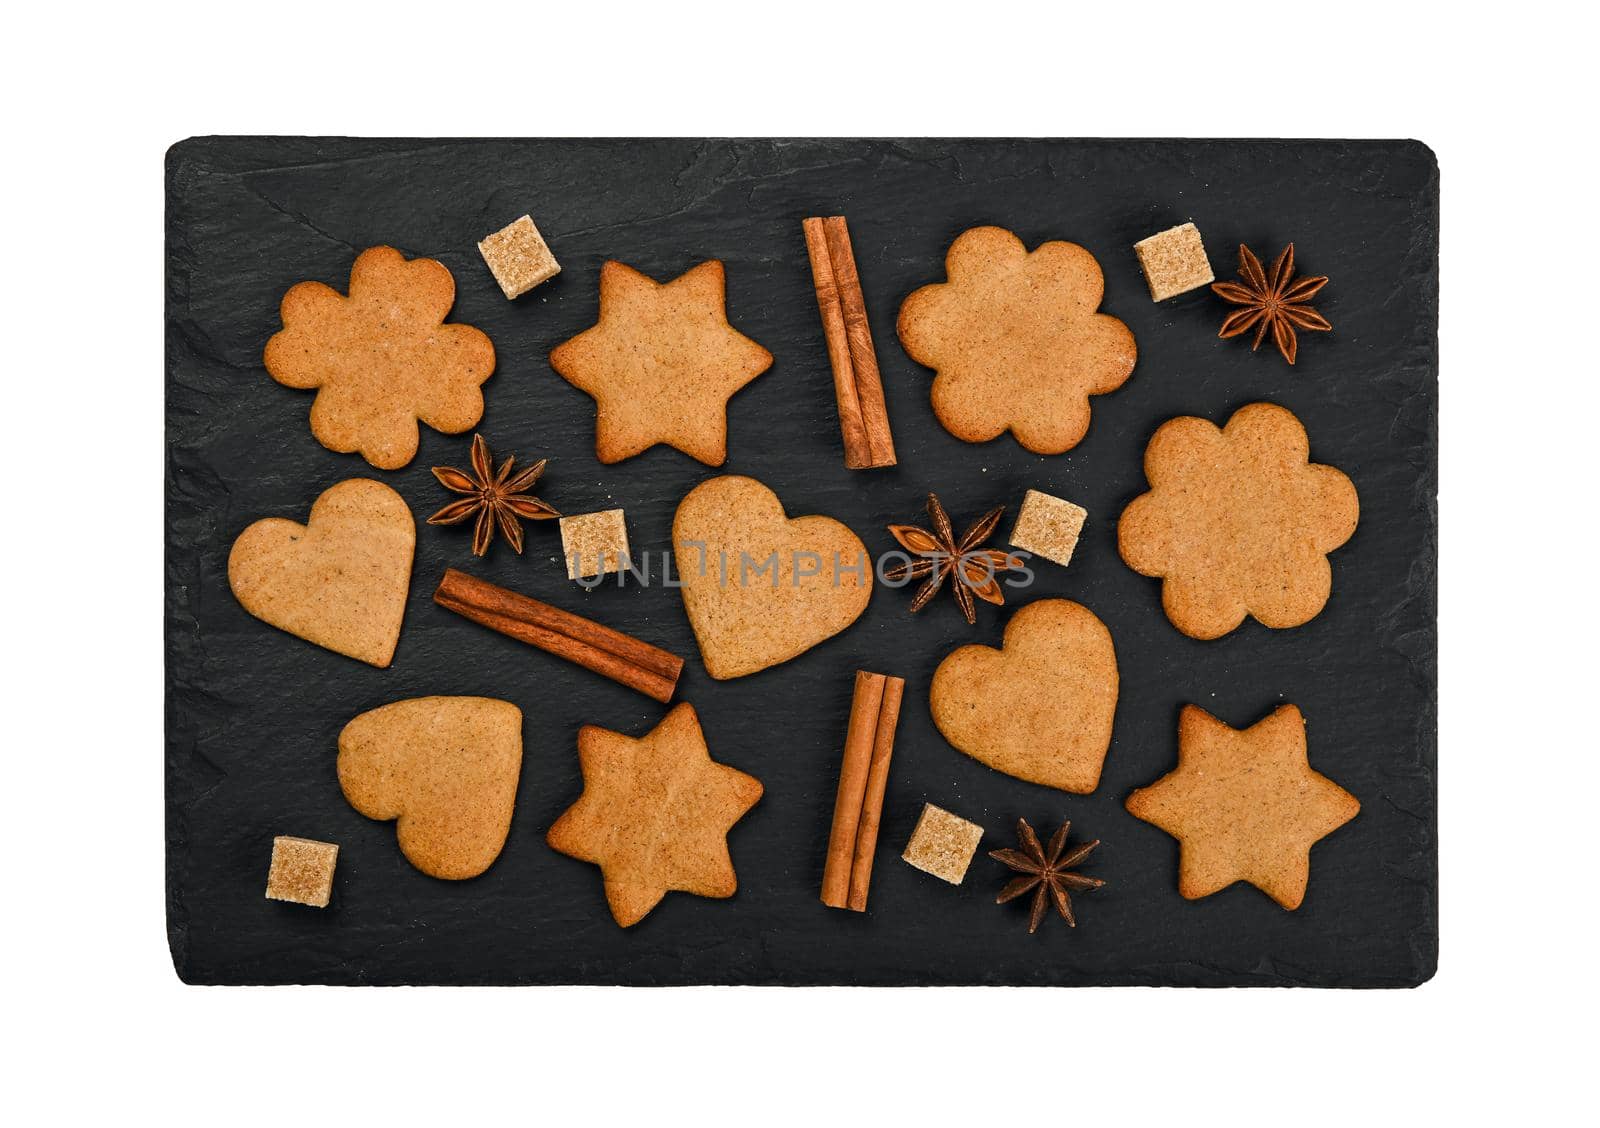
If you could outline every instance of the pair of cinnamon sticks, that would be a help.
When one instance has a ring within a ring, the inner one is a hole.
[[[831,907],[865,911],[871,874],[905,679],[866,671],[857,672],[821,892],[821,902]]]
[[[880,375],[845,216],[804,218],[803,228],[833,374],[847,467],[853,469],[883,468],[897,464]]]
[[[684,660],[634,637],[453,569],[447,569],[433,597],[436,603],[471,620],[591,670],[665,703],[671,701]]]

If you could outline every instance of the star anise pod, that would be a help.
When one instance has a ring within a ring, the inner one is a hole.
[[[1256,328],[1252,351],[1258,349],[1268,331],[1272,332],[1275,344],[1289,364],[1295,364],[1297,352],[1296,330],[1329,331],[1333,327],[1322,315],[1305,303],[1330,280],[1325,276],[1293,278],[1294,246],[1291,242],[1275,261],[1269,275],[1246,245],[1241,244],[1239,271],[1244,281],[1212,283],[1211,290],[1226,301],[1241,307],[1226,318],[1218,334],[1219,338],[1230,338]]]
[[[1052,903],[1069,926],[1076,926],[1068,891],[1090,891],[1104,886],[1104,881],[1072,872],[1100,843],[1097,839],[1063,854],[1071,822],[1065,822],[1051,838],[1047,847],[1042,847],[1036,834],[1025,819],[1019,819],[1018,834],[1022,849],[1003,849],[991,851],[989,856],[1023,875],[1009,880],[997,897],[996,904],[1003,904],[1033,891],[1029,927],[1030,935],[1036,931]]]
[[[446,489],[465,496],[447,505],[428,519],[429,525],[454,525],[476,516],[472,547],[474,555],[485,556],[498,529],[519,555],[524,544],[520,519],[536,520],[560,517],[556,510],[538,498],[524,493],[535,484],[545,469],[548,460],[541,460],[512,476],[514,457],[508,456],[496,471],[490,449],[483,437],[475,434],[471,445],[470,472],[447,467],[434,467],[431,472]]]
[[[950,520],[936,495],[929,493],[926,509],[934,528],[930,530],[908,525],[889,525],[888,530],[905,549],[922,557],[896,566],[883,574],[889,583],[929,576],[913,598],[910,609],[914,613],[927,605],[950,575],[956,600],[969,624],[977,622],[973,594],[993,604],[1004,604],[1004,596],[997,578],[999,572],[1023,566],[1022,560],[1003,551],[979,547],[993,532],[1005,510],[1004,506],[993,509],[971,526],[959,540],[955,538]]]

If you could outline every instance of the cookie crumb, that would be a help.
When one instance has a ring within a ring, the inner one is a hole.
[[[334,844],[288,836],[278,836],[273,839],[273,849],[265,898],[324,908],[328,905],[339,847]]]
[[[1136,243],[1134,249],[1146,278],[1153,300],[1158,302],[1214,282],[1214,275],[1197,228],[1192,222],[1165,230]]]
[[[1011,545],[1066,567],[1070,562],[1087,516],[1087,510],[1068,501],[1033,489],[1028,489],[1010,539]]]
[[[983,828],[930,803],[926,803],[903,856],[904,861],[916,868],[952,884],[961,884],[983,834]]]
[[[622,570],[630,556],[623,509],[619,508],[560,518],[560,527],[569,580],[575,580]]]
[[[560,266],[529,215],[524,215],[505,228],[486,237],[478,243],[478,248],[507,299],[515,299],[560,272]]]

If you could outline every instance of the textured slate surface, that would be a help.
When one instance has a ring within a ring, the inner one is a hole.
[[[1430,977],[1437,961],[1435,684],[1437,164],[1419,143],[1093,141],[381,141],[239,138],[187,140],[168,153],[166,751],[169,933],[177,973],[192,983],[554,983],[1411,985]],[[464,462],[468,440],[424,430],[419,457],[391,474],[320,447],[306,425],[311,396],[273,383],[259,361],[285,288],[308,277],[343,288],[355,253],[379,242],[445,262],[459,285],[454,317],[486,330],[499,351],[482,430],[497,449],[552,459],[541,494],[565,512],[625,506],[635,551],[665,552],[676,501],[712,471],[665,447],[609,468],[593,459],[593,404],[549,370],[548,349],[595,321],[599,265],[615,257],[664,280],[711,256],[727,262],[732,322],[776,354],[775,366],[732,400],[729,471],[772,485],[793,513],[825,512],[851,524],[875,552],[892,547],[883,525],[918,518],[924,493],[938,490],[959,523],[1034,486],[1083,503],[1091,518],[1070,570],[1038,561],[1036,585],[1009,601],[1064,595],[1087,604],[1111,627],[1123,677],[1115,734],[1099,790],[1082,798],[1011,780],[953,751],[931,725],[925,691],[937,662],[958,643],[998,643],[1007,612],[986,607],[975,630],[946,598],[913,618],[904,592],[881,587],[855,628],[786,665],[726,684],[705,676],[676,590],[581,588],[565,581],[554,525],[530,528],[528,554],[470,558],[467,531],[420,524],[445,499],[427,467]],[[672,894],[640,925],[623,932],[606,913],[598,870],[549,851],[542,833],[580,791],[574,736],[583,722],[641,734],[665,713],[650,700],[443,612],[429,595],[450,564],[606,622],[689,657],[679,697],[697,705],[714,755],[763,779],[767,796],[730,836],[741,889],[729,902]],[[1334,558],[1335,593],[1323,614],[1303,628],[1273,633],[1251,622],[1219,642],[1187,640],[1161,614],[1158,584],[1126,569],[1115,551],[1115,517],[1145,486],[1140,463],[1148,435],[1174,414],[1223,419],[1259,398],[1286,405],[1308,425],[1314,459],[1342,467],[1361,492],[1361,528]],[[1105,308],[1133,328],[1141,354],[1131,381],[1095,405],[1088,439],[1063,456],[1034,457],[1007,437],[976,447],[948,436],[928,405],[929,373],[906,358],[893,333],[900,299],[941,272],[943,251],[959,231],[982,222],[1011,227],[1030,245],[1060,237],[1088,246],[1106,270]],[[1289,914],[1246,884],[1194,903],[1175,892],[1176,842],[1122,810],[1123,797],[1175,765],[1177,712],[1190,701],[1241,727],[1287,700],[1307,714],[1312,764],[1360,797],[1361,816],[1315,848],[1306,904]],[[391,824],[368,821],[344,804],[334,773],[336,733],[354,714],[395,699],[432,693],[497,695],[524,709],[526,754],[508,847],[488,874],[463,884],[431,880],[402,860]],[[301,519],[322,489],[356,474],[378,477],[400,490],[420,520],[416,565],[404,632],[392,668],[380,671],[311,646],[252,619],[230,597],[225,562],[233,537],[262,515]],[[1333,277],[1317,304],[1337,330],[1304,341],[1298,367],[1214,335],[1226,308],[1205,290],[1152,305],[1130,248],[1138,238],[1194,218],[1221,277],[1230,277],[1240,240],[1267,256],[1294,239],[1303,271]],[[1062,816],[1104,843],[1089,870],[1109,884],[1082,899],[1075,932],[1053,919],[1029,937],[1023,907],[993,905],[1003,868],[981,855],[959,889],[920,874],[897,859],[925,799],[982,823],[986,849],[1010,843],[1017,815],[1051,828]],[[799,219],[848,214],[890,403],[901,465],[888,473],[846,471]],[[902,673],[909,682],[868,914],[827,911],[816,900],[854,669]],[[531,210],[564,272],[515,304],[504,300],[474,249],[476,239]],[[333,904],[324,912],[262,899],[272,836],[286,832],[342,845]]]

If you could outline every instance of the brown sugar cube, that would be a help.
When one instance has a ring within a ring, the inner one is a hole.
[[[273,839],[273,850],[265,898],[323,908],[328,905],[339,847],[335,844],[286,836],[278,836]]]
[[[1214,275],[1203,245],[1200,233],[1193,223],[1187,223],[1155,234],[1135,244],[1134,249],[1146,278],[1153,300],[1158,302],[1214,282]]]
[[[902,858],[910,865],[952,884],[960,885],[984,833],[981,827],[932,804],[926,803]]]
[[[524,215],[505,228],[488,236],[478,243],[479,250],[507,298],[514,299],[559,273],[560,267],[529,215]]]
[[[604,511],[560,518],[560,527],[569,580],[573,580],[621,571],[629,556],[629,550],[623,509],[613,509]]]
[[[1086,510],[1070,502],[1039,491],[1028,489],[1010,540],[1013,546],[1055,562],[1064,567],[1069,564],[1087,516]]]

